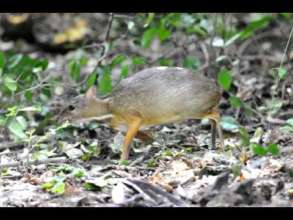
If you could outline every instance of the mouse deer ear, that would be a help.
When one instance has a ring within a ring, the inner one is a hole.
[[[95,97],[96,97],[96,91],[97,93],[96,87],[92,86],[93,87],[90,87],[87,91],[85,95],[86,98],[89,99]]]

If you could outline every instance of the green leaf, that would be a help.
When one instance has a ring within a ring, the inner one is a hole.
[[[244,127],[240,127],[239,130],[240,137],[242,142],[242,146],[249,146],[250,142],[250,138],[248,132]]]
[[[278,155],[279,153],[279,149],[277,144],[269,144],[267,148],[267,151],[271,153],[273,155]]]
[[[21,126],[22,130],[25,130],[26,129],[28,125],[26,119],[22,116],[17,116],[15,119],[19,124]]]
[[[129,70],[129,66],[127,65],[125,65],[121,67],[120,78],[121,79],[123,79],[127,77]]]
[[[35,69],[40,69],[38,70],[43,71],[47,69],[49,63],[47,59],[37,59],[33,67]],[[40,72],[38,71],[32,71],[35,72]]]
[[[79,62],[81,66],[85,66],[88,62],[88,58],[87,57],[83,55],[79,60]]]
[[[286,75],[287,73],[287,70],[285,68],[281,67],[279,68],[278,69],[278,76],[281,81]]]
[[[148,48],[153,40],[157,34],[157,29],[155,28],[151,28],[147,30],[146,30],[143,34],[141,41],[141,43],[142,47],[147,48]]]
[[[65,190],[65,183],[62,181],[58,181],[51,189],[50,191],[55,194],[61,195],[64,194]]]
[[[5,64],[5,58],[4,53],[0,51],[0,70],[2,70],[4,68]]]
[[[93,191],[100,191],[101,189],[102,188],[98,186],[93,183],[89,182],[87,182],[83,184],[83,186],[86,190]]]
[[[118,54],[120,55],[115,56],[112,61],[110,65],[111,65],[111,68],[115,67],[117,65],[121,64],[126,58],[126,56],[122,54]]]
[[[173,61],[172,59],[165,58],[161,58],[159,61],[160,66],[172,66],[174,62]]]
[[[154,158],[150,159],[147,163],[147,167],[150,168],[155,168],[157,166],[156,162]]]
[[[242,34],[238,33],[234,35],[229,39],[225,42],[225,47],[226,47],[233,43],[239,38],[242,36],[240,35]]]
[[[223,129],[231,132],[238,132],[240,126],[238,122],[233,117],[229,116],[223,116],[221,119],[220,123]]]
[[[243,101],[239,98],[235,96],[230,96],[229,99],[230,105],[235,108],[239,108],[241,106],[242,102]]]
[[[292,15],[292,13],[281,13],[279,14],[287,19],[291,19],[290,18]]]
[[[17,137],[21,139],[23,139],[27,138],[27,136],[24,131],[23,129],[23,125],[18,121],[15,119],[13,120],[9,123],[8,128],[10,131],[12,133]]]
[[[5,76],[4,81],[4,85],[12,92],[16,91],[17,89],[17,81],[16,81],[12,78],[8,76]]]
[[[88,77],[86,82],[87,88],[89,88],[95,84],[95,81],[97,77],[97,73],[95,72],[91,73]]]
[[[186,57],[183,61],[183,66],[189,69],[193,69],[194,70],[198,69],[198,68],[200,64],[200,63],[199,59],[193,56],[190,56]]]
[[[111,92],[112,88],[111,71],[110,72],[109,68],[104,68],[102,72],[101,73],[100,75],[99,73],[99,90],[101,93],[103,95],[108,93]]]
[[[16,67],[21,61],[24,57],[22,54],[16,54],[9,58],[9,62],[8,69],[10,69]]]
[[[205,37],[207,35],[206,31],[199,26],[197,25],[193,26],[187,28],[187,33],[194,33],[200,36],[201,37]]]
[[[141,57],[135,56],[132,60],[132,64],[135,65],[141,65],[145,64],[145,60]]]
[[[265,156],[267,154],[267,150],[262,146],[258,144],[254,143],[252,144],[251,145],[252,149],[254,153],[255,154],[259,156]]]
[[[6,122],[7,121],[5,116],[1,116],[0,114],[0,127],[5,126]]]
[[[7,110],[7,113],[4,115],[7,117],[15,117],[17,115],[18,111],[18,106],[11,106],[13,107],[9,107]]]
[[[33,93],[29,90],[28,92],[27,90],[24,94],[24,98],[25,97],[27,101],[31,102],[33,97]]]
[[[86,175],[84,170],[79,168],[77,168],[72,171],[72,175],[77,178],[80,178],[85,176]]]
[[[51,189],[53,187],[54,183],[53,181],[48,181],[50,182],[43,183],[41,186],[42,189],[47,190]]]
[[[148,16],[145,23],[143,27],[145,28],[148,27],[153,20],[155,15],[155,13],[148,13]]]
[[[80,79],[80,75],[81,67],[80,63],[76,61],[71,61],[69,64],[69,68],[70,76],[73,80],[78,81]]]
[[[225,90],[228,91],[230,88],[232,83],[232,79],[230,71],[229,71],[225,69],[221,71],[218,75],[218,82],[221,87]]]
[[[171,34],[171,32],[163,26],[161,26],[157,31],[158,35],[160,40],[163,41],[167,39],[168,39]]]
[[[244,30],[240,32],[241,34],[241,39],[243,40],[251,36],[256,30],[264,28],[269,24],[269,22],[272,18],[272,16],[262,16],[262,17],[250,22]]]

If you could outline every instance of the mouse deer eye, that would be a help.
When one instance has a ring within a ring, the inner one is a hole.
[[[72,111],[76,108],[72,105],[69,105],[68,108],[71,112]]]

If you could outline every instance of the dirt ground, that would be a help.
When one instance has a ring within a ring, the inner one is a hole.
[[[233,128],[231,124],[222,123],[226,148],[214,150],[210,148],[210,127],[206,120],[190,120],[180,123],[169,124],[152,127],[149,131],[153,137],[153,141],[145,142],[135,138],[128,165],[119,165],[119,153],[117,149],[123,139],[123,134],[115,132],[105,123],[95,122],[75,125],[68,129],[61,140],[56,137],[49,141],[52,152],[45,161],[34,161],[29,164],[23,163],[25,155],[35,153],[24,144],[14,144],[2,128],[0,135],[0,167],[2,171],[0,178],[0,206],[35,207],[65,207],[69,206],[80,207],[88,206],[105,207],[136,206],[159,207],[205,206],[209,207],[252,206],[293,206],[293,131],[283,131],[287,120],[293,117],[293,100],[292,96],[293,84],[292,69],[293,50],[290,44],[284,64],[288,72],[287,76],[279,85],[278,96],[284,103],[271,118],[267,112],[277,107],[269,101],[273,100],[272,89],[275,83],[270,70],[280,65],[291,28],[285,21],[275,21],[264,30],[255,33],[251,38],[232,45],[222,53],[231,59],[230,64],[233,77],[233,87],[239,96],[254,109],[249,117],[245,115],[243,109],[238,110],[230,106],[225,91],[219,107],[223,118],[233,117],[246,128],[251,138],[258,143],[264,144],[275,143],[279,148],[279,154],[275,155],[268,154],[264,156],[255,155],[250,149],[241,149],[240,144],[239,130]],[[140,69],[156,65],[155,60],[163,56],[168,56],[174,60],[174,65],[179,65],[186,54],[195,54],[201,62],[205,63],[206,55],[200,44],[206,40],[193,37],[184,37],[183,32],[173,33],[173,38],[178,41],[178,48],[155,41],[150,48],[143,50],[133,44],[129,37],[122,37],[116,40],[109,57],[115,54],[123,53],[129,56],[139,55],[145,57],[147,62],[138,68]],[[76,50],[58,52],[58,48],[52,48],[46,39],[40,44],[22,39],[8,39],[2,36],[0,43],[0,50],[8,50],[12,48],[22,53],[37,57],[46,57],[49,61],[49,74],[62,76],[62,82],[68,81],[67,66],[68,60]],[[53,178],[66,188],[62,196],[42,188],[43,184],[49,182]],[[82,74],[86,74],[96,66],[96,55],[88,51],[89,61]],[[88,146],[97,146],[97,152],[88,160],[83,160],[82,156]],[[107,22],[107,15],[97,18],[84,14],[92,19],[101,19],[102,28]],[[43,39],[45,23],[39,26],[38,39]],[[53,101],[67,102],[57,91]],[[111,37],[119,36],[119,28],[115,27]],[[242,15],[237,19],[245,21],[246,16]],[[48,105],[48,109],[52,108],[53,99]],[[118,79],[113,71],[113,81]],[[56,24],[62,19],[56,17]],[[46,129],[50,129],[50,123]]]

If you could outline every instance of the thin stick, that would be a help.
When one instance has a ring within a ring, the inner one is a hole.
[[[51,158],[44,160],[40,161],[36,160],[38,161],[29,161],[28,164],[31,165],[47,164],[52,163],[58,163],[62,162],[63,163],[67,161],[68,159],[65,157],[57,157],[55,158]],[[23,162],[10,162],[12,163],[8,163],[0,164],[0,168],[7,167],[15,167],[19,166],[23,164]]]
[[[101,63],[105,58],[107,54],[106,44],[109,43],[110,37],[110,31],[112,26],[114,15],[113,13],[110,13],[110,17],[109,18],[107,27],[106,32],[104,39],[104,41],[102,45],[102,49],[103,48],[101,57],[99,58],[95,67],[92,72],[96,72]],[[98,81],[98,76],[97,76],[95,81],[95,85],[97,85]]]
[[[293,32],[293,27],[292,27],[287,41],[286,46],[284,50],[284,52],[282,56],[281,62],[279,68],[278,72],[279,70],[280,72],[280,70],[283,66],[286,55],[287,57],[287,52],[290,42]],[[277,91],[279,86],[280,80],[278,75],[276,78],[275,76],[276,80],[276,85],[274,94],[275,98],[277,95]]]
[[[0,145],[0,150],[2,150],[11,148],[24,146],[25,142],[5,142]]]
[[[108,23],[107,30],[105,36],[104,41],[108,42],[110,38],[110,31],[112,26],[114,15],[113,13],[110,13],[110,15]]]
[[[282,58],[280,65],[279,69],[280,68],[284,65],[283,64],[285,59],[285,57],[287,53],[288,48],[293,32],[293,27],[292,27],[290,32],[288,40],[286,44],[286,45]]]

